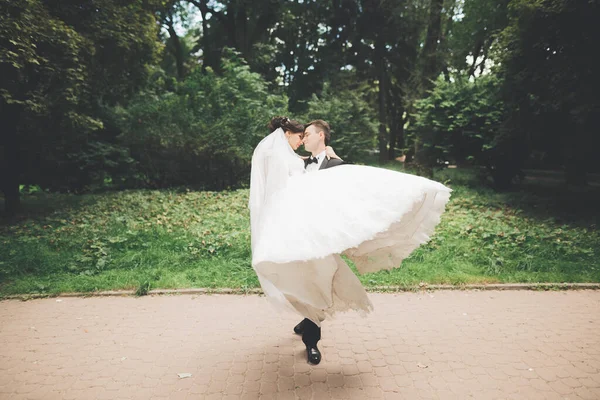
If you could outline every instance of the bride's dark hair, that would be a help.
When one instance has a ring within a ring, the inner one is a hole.
[[[290,131],[294,133],[304,133],[304,125],[299,122],[295,120],[292,120],[286,117],[278,116],[273,118],[272,118],[268,125],[268,129],[272,132],[281,127],[285,131]]]

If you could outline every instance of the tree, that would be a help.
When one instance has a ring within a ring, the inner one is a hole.
[[[158,39],[158,26],[155,15],[160,5],[161,0],[84,0],[48,0],[43,2],[51,14],[71,27],[89,42],[92,47],[92,52],[80,61],[87,67],[89,77],[87,84],[90,88],[91,102],[113,105],[124,100],[138,92],[147,83],[149,66],[157,62],[162,47]]]
[[[153,60],[158,49],[153,11],[145,8],[142,1],[119,2],[108,0],[101,0],[93,2],[24,0],[19,2],[0,0],[0,52],[0,115],[5,124],[0,140],[2,169],[1,184],[5,197],[5,208],[10,213],[18,212],[19,204],[19,184],[28,183],[68,190],[79,188],[88,183],[102,165],[110,162],[109,158],[124,156],[115,145],[113,132],[104,130],[100,117],[104,104],[114,104],[134,94],[146,81],[147,64]]]
[[[205,74],[199,65],[183,80],[177,83],[173,92],[162,87],[164,78],[157,74],[155,88],[141,93],[133,99],[127,107],[120,107],[117,111],[117,120],[121,133],[120,142],[129,149],[135,163],[129,176],[131,184],[147,187],[165,187],[181,185],[191,185],[210,190],[220,190],[239,186],[248,181],[253,148],[267,133],[266,125],[272,116],[286,114],[286,96],[268,93],[266,83],[259,74],[252,72],[237,52],[225,49],[220,75],[208,68]]]
[[[437,164],[448,160],[461,166],[470,164],[486,167],[498,188],[506,188],[523,164],[513,161],[527,152],[523,145],[508,140],[511,136],[507,138],[503,130],[504,108],[500,94],[501,82],[493,75],[485,75],[474,81],[459,76],[449,81],[439,77],[429,96],[416,102],[415,107],[416,112],[415,123],[410,129],[411,135],[429,138],[421,143]],[[423,135],[421,131],[426,131],[428,136]]]
[[[237,50],[249,64],[255,70],[261,66],[261,44],[269,42],[270,32],[279,19],[282,3],[275,0],[262,0],[258,1],[242,0],[223,1],[218,3],[208,0],[187,0],[201,11],[202,19],[202,38],[199,46],[203,53],[205,66],[217,71],[220,66],[220,54],[225,47]]]
[[[413,73],[411,81],[412,85],[411,90],[416,99],[426,97],[433,86],[436,79],[444,69],[444,57],[439,50],[443,46],[442,41],[445,37],[443,27],[443,19],[444,0],[431,0],[428,12],[428,19],[424,42],[416,63],[417,67]],[[432,131],[425,129],[421,129],[419,135],[415,136],[414,145],[414,151],[415,159],[424,174],[431,177],[433,173],[432,167],[434,163],[434,158],[429,146],[426,144],[432,141]]]
[[[280,69],[282,77],[266,76],[270,80],[282,85],[289,98],[291,112],[305,112],[308,106],[308,102],[314,94],[319,94],[326,82],[331,82],[339,72],[341,67],[345,64],[345,50],[339,46],[340,42],[347,40],[351,18],[347,15],[353,15],[351,2],[343,2],[350,8],[344,8],[347,18],[340,14],[335,5],[340,1],[316,1],[312,0],[306,2],[298,1],[288,2],[283,6],[280,19],[277,23],[272,33],[274,47],[272,51],[275,56],[265,67],[272,71]]]
[[[497,46],[499,36],[508,24],[508,6],[509,0],[465,0],[460,2],[459,11],[462,17],[452,24],[451,33],[448,38],[449,56],[449,63],[451,68],[468,77],[476,78],[478,71],[480,76],[485,70],[486,63],[492,55],[491,50]]]
[[[90,44],[79,34],[61,21],[53,18],[39,0],[16,2],[1,0],[0,12],[3,16],[0,27],[0,75],[2,79],[0,90],[0,119],[4,124],[0,138],[2,170],[0,183],[5,199],[6,213],[15,214],[20,208],[19,186],[39,169],[46,166],[44,161],[61,158],[61,151],[70,141],[72,132],[62,129],[71,126],[88,131],[99,128],[99,123],[79,107],[78,102],[87,89],[84,83],[89,75],[79,61],[92,51]],[[57,131],[51,142],[43,133],[44,126],[49,121]]]
[[[370,79],[377,88],[377,98],[373,99],[379,120],[378,139],[379,157],[382,162],[394,157],[397,139],[404,125],[404,111],[409,100],[407,88],[411,85],[409,81],[414,72],[425,14],[423,5],[417,1],[387,2],[378,0],[358,1],[360,11],[352,39],[352,47],[353,53],[350,58],[350,62],[365,79]],[[393,134],[388,134],[388,129],[391,125]]]
[[[318,119],[324,119],[329,123],[332,129],[332,145],[340,156],[353,162],[365,161],[368,157],[368,152],[376,145],[377,126],[372,117],[372,109],[366,101],[356,91],[332,92],[327,83],[319,96],[315,95],[308,103],[308,110],[303,119],[307,121]]]
[[[586,184],[586,174],[593,166],[595,151],[600,142],[595,126],[600,105],[600,78],[597,72],[598,61],[588,44],[600,41],[600,3],[596,1],[556,0],[542,0],[534,2],[522,0],[513,0],[509,5],[510,23],[501,35],[496,56],[498,63],[497,71],[503,82],[503,94],[505,103],[509,112],[505,123],[507,134],[524,139],[530,148],[546,148],[550,144],[562,149],[561,157],[565,165],[567,182],[574,184]]]
[[[163,59],[163,68],[170,69],[171,60],[175,67],[175,76],[180,80],[185,77],[186,69],[186,62],[190,55],[191,48],[180,38],[175,29],[175,24],[180,23],[189,29],[189,20],[188,11],[180,1],[170,1],[157,13],[161,24],[167,31],[168,37],[163,39],[166,43],[166,53]]]

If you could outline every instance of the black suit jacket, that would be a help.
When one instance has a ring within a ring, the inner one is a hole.
[[[332,167],[334,167],[340,165],[345,164],[345,162],[339,159],[335,159],[333,158],[329,159],[328,160],[326,156],[319,169],[320,170],[326,169]]]

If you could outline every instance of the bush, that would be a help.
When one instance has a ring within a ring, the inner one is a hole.
[[[118,110],[121,141],[129,148],[137,164],[129,177],[139,186],[163,187],[177,185],[195,185],[205,189],[218,190],[239,186],[248,180],[253,148],[267,133],[266,125],[272,116],[286,114],[286,96],[267,93],[267,84],[258,74],[250,72],[249,67],[231,51],[223,61],[223,75],[218,75],[209,69],[205,74],[199,67],[180,83],[168,82],[161,73],[154,77],[158,90],[140,94],[129,107]],[[164,92],[164,86],[174,86],[174,91]]]
[[[368,157],[368,151],[373,149],[376,143],[377,125],[371,118],[372,112],[367,102],[360,97],[356,92],[348,91],[337,93],[331,93],[329,86],[325,85],[321,96],[314,95],[308,103],[308,110],[303,118],[307,122],[316,119],[322,119],[328,122],[332,129],[332,145],[339,156],[353,162],[364,162]]]
[[[415,123],[409,131],[413,139],[419,140],[426,153],[425,162],[432,165],[438,162],[447,160],[454,163],[485,166],[497,186],[504,187],[519,173],[529,151],[523,139],[508,131],[504,125],[505,111],[499,94],[500,82],[494,75],[488,75],[478,78],[475,82],[462,79],[448,82],[440,78],[437,82],[429,97],[416,102]]]

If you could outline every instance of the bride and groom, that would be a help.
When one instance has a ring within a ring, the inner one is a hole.
[[[344,164],[327,145],[330,138],[329,124],[321,120],[313,121],[305,126],[296,121],[283,117],[276,117],[268,124],[271,134],[264,138],[255,149],[252,159],[249,206],[251,219],[252,263],[264,292],[269,300],[275,304],[300,314],[305,319],[294,328],[295,333],[302,334],[309,364],[318,364],[322,357],[317,345],[321,335],[321,322],[339,312],[354,310],[366,315],[373,307],[361,283],[341,256],[342,253],[353,261],[359,273],[372,272],[396,267],[417,247],[428,240],[438,222],[450,195],[450,189],[439,183],[420,177],[379,168]],[[294,152],[303,144],[312,155],[305,159]]]

